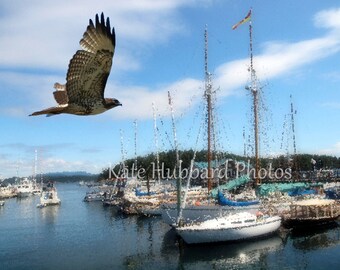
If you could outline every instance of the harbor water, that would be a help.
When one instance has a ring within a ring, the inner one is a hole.
[[[177,238],[174,231],[167,225],[163,223],[160,217],[143,217],[122,215],[114,207],[105,207],[99,202],[86,203],[82,201],[88,189],[74,184],[57,184],[58,194],[61,200],[61,206],[50,206],[40,209],[36,207],[39,201],[38,195],[21,199],[14,198],[6,200],[4,206],[0,207],[0,269],[158,269],[314,269],[340,269],[340,227],[336,226],[302,234],[282,233],[264,239],[238,243],[225,243],[221,244],[188,246]]]

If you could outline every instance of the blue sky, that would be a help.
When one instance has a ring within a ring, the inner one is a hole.
[[[339,86],[340,78],[340,2],[336,1],[300,0],[275,1],[265,0],[252,1],[222,0],[167,0],[47,1],[1,1],[0,16],[0,106],[0,176],[7,177],[15,175],[24,176],[32,174],[34,165],[34,150],[38,150],[38,172],[85,170],[97,174],[110,163],[117,163],[122,159],[121,140],[123,144],[123,155],[127,158],[134,157],[134,121],[137,120],[137,155],[155,152],[152,102],[157,116],[159,151],[171,149],[173,144],[170,113],[167,97],[167,90],[172,94],[179,149],[204,148],[204,133],[199,131],[202,121],[204,106],[202,102],[204,87],[204,29],[207,24],[209,39],[209,70],[212,74],[213,86],[216,91],[216,108],[217,144],[220,150],[243,154],[244,144],[242,133],[251,134],[251,99],[244,86],[249,83],[249,46],[248,25],[242,25],[234,31],[230,27],[243,18],[252,6],[253,12],[254,66],[263,89],[264,106],[261,151],[261,156],[272,156],[292,150],[292,143],[288,140],[289,130],[284,128],[285,118],[290,111],[290,94],[297,112],[295,120],[297,152],[340,156],[340,130],[339,126],[340,98]],[[103,11],[108,16],[116,31],[117,44],[112,68],[104,96],[117,98],[124,105],[100,115],[88,117],[64,115],[50,117],[27,117],[34,111],[56,105],[52,95],[54,82],[64,83],[69,60],[80,47],[79,42],[90,18]]]

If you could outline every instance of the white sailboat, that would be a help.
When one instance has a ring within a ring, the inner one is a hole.
[[[245,211],[255,214],[259,207],[255,205],[238,207],[224,206],[216,205],[215,200],[210,197],[210,193],[212,188],[212,170],[211,165],[212,155],[211,151],[212,139],[212,118],[213,120],[212,111],[212,88],[211,75],[208,70],[208,33],[206,28],[204,36],[205,40],[205,96],[207,103],[207,137],[208,141],[207,145],[208,151],[207,150],[208,166],[207,170],[208,174],[208,190],[206,200],[199,203],[199,205],[195,204],[188,204],[179,210],[177,205],[181,205],[181,201],[177,204],[164,204],[162,207],[162,217],[163,221],[171,226],[177,226],[179,214],[180,215],[181,223],[184,224],[194,222],[200,222],[208,220],[211,218],[216,218],[240,211]]]
[[[281,224],[281,219],[278,215],[273,217],[261,215],[262,214],[255,215],[248,212],[240,212],[228,216],[208,220],[198,224],[177,227],[176,231],[183,239],[186,243],[191,244],[208,243],[230,241],[237,241],[260,237],[271,234],[277,231]]]

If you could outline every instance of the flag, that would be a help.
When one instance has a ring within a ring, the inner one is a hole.
[[[250,10],[244,19],[240,21],[236,24],[232,26],[232,30],[234,30],[240,25],[244,23],[249,21],[251,18],[251,10]]]

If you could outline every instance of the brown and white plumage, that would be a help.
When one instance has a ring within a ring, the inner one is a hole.
[[[105,20],[103,12],[100,18],[96,14],[95,26],[90,18],[89,24],[80,42],[80,44],[83,50],[78,50],[70,61],[66,78],[66,84],[55,83],[54,87],[55,91],[53,93],[58,106],[35,112],[30,115],[32,116],[46,114],[49,116],[64,113],[79,115],[91,115],[98,114],[122,104],[117,99],[109,98],[104,98],[104,92],[107,80],[110,73],[116,43],[114,27],[111,31],[109,18]]]

